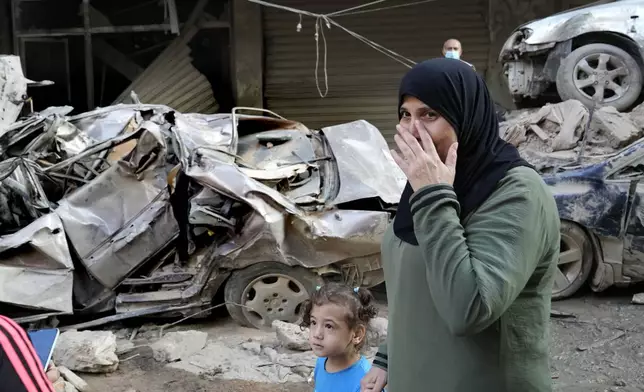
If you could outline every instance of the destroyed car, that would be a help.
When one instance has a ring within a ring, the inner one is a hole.
[[[389,154],[385,140],[377,129],[363,120],[313,131],[299,123],[281,118],[243,114],[183,114],[161,105],[121,104],[69,117],[71,108],[54,108],[29,116],[0,131],[0,300],[4,312],[24,323],[59,315],[87,316],[90,321],[72,327],[82,329],[135,316],[156,315],[170,316],[205,315],[222,300],[234,319],[247,326],[266,327],[274,320],[297,321],[310,292],[325,280],[342,281],[355,286],[373,287],[384,280],[380,259],[380,241],[401,194],[406,179]]]
[[[644,63],[642,53],[644,42],[644,0],[603,0],[524,24],[516,29],[506,41],[498,59],[502,63],[510,92],[519,107],[528,107],[533,100],[562,100],[575,99],[587,106],[612,106],[621,111],[629,109],[636,103],[642,92],[642,78]]]
[[[644,138],[598,163],[560,168],[557,173],[543,176],[545,181],[553,191],[561,220],[561,252],[553,292],[553,299],[561,299],[571,296],[591,278],[590,285],[594,291],[602,291],[613,285],[623,285],[644,281],[644,182]]]
[[[572,295],[589,280],[593,290],[601,291],[613,285],[644,281],[644,205],[641,200],[644,190],[641,181],[644,174],[644,103],[628,113],[621,113],[611,106],[591,110],[578,101],[570,100],[564,102],[546,105],[539,109],[515,111],[500,127],[501,137],[518,148],[521,156],[531,163],[549,185],[557,203],[561,221],[561,250],[558,269],[552,295],[553,299],[562,299]]]

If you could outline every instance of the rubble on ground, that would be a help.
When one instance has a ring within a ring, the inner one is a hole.
[[[62,377],[77,390],[80,392],[90,392],[90,388],[88,384],[81,378],[73,372],[64,366],[60,366],[58,369]]]
[[[54,362],[51,362],[46,373],[48,379],[51,383],[55,392],[91,392],[92,390],[84,380],[70,370],[63,366],[56,366]]]
[[[111,331],[72,331],[63,332],[59,337],[53,353],[53,357],[56,363],[73,371],[92,373],[107,373],[115,371],[118,368],[119,360],[116,354],[116,337]]]
[[[288,349],[298,351],[310,351],[310,345],[308,339],[309,334],[308,329],[304,329],[297,325],[277,320],[273,322],[272,327],[275,331],[276,335],[282,346]]]
[[[275,323],[278,327],[271,331],[251,329],[239,327],[208,335],[202,331],[190,330],[170,331],[159,337],[160,326],[153,328],[148,326],[136,328],[132,330],[124,329],[114,332],[119,346],[126,346],[124,342],[128,342],[126,351],[119,354],[122,361],[143,356],[152,361],[159,360],[160,350],[163,354],[164,366],[185,371],[211,379],[241,380],[272,383],[305,382],[311,375],[317,358],[308,345],[308,330],[302,330],[298,325],[285,323]],[[363,347],[363,354],[370,360],[374,359],[378,344],[386,337],[387,318],[375,318],[369,329],[368,346]],[[285,342],[299,342],[291,349],[286,347]],[[182,345],[192,347],[183,350]],[[284,332],[289,334],[285,339]],[[137,333],[140,328],[144,330]]]
[[[578,101],[570,100],[555,104],[549,104],[537,109],[526,109],[508,113],[505,121],[500,124],[500,133],[502,138],[517,147],[522,156],[542,173],[555,171],[562,167],[598,162],[603,160],[644,136],[644,104],[637,107],[630,113],[620,113],[612,107],[603,107],[593,111],[592,118],[589,124],[590,110]],[[588,135],[584,133],[588,126]]]
[[[177,332],[169,332],[159,340],[151,345],[154,355],[154,359],[160,362],[174,362],[186,357],[193,355],[203,349],[206,345],[208,336],[207,333],[199,331],[179,331]]]

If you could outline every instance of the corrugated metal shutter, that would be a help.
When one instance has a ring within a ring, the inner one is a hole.
[[[212,87],[207,78],[192,65],[191,49],[185,44],[199,29],[195,27],[182,36],[175,39],[132,83],[117,99],[114,103],[119,103],[129,101],[130,92],[134,90],[142,103],[151,104],[164,104],[180,112],[188,113],[192,112],[209,114],[216,113],[219,107],[213,94]]]
[[[397,121],[397,90],[400,79],[408,68],[380,53],[335,27],[325,30],[327,40],[329,91],[326,98],[320,98],[316,88],[314,74],[316,57],[313,18],[303,17],[301,33],[295,32],[299,18],[296,14],[283,10],[264,7],[265,49],[265,94],[267,107],[288,118],[300,121],[313,129],[363,118],[378,127],[391,143]],[[458,38],[464,46],[464,60],[474,64],[478,72],[484,74],[487,64],[489,37],[486,22],[487,2],[482,0],[438,0],[429,3],[381,11],[333,18],[344,26],[414,61],[440,56],[443,42],[450,38]],[[328,13],[364,3],[358,0],[279,0],[280,4],[317,13]],[[324,92],[323,44],[320,36],[320,57],[319,70],[320,86]],[[381,3],[388,6],[401,1]]]

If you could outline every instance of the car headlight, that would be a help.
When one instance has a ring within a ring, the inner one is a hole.
[[[521,30],[521,31],[523,35],[523,39],[526,40],[533,34],[533,30],[529,28],[525,28]]]

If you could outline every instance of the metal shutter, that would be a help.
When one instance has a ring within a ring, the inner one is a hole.
[[[397,92],[399,81],[408,68],[359,41],[338,28],[324,29],[327,38],[329,91],[326,98],[320,98],[315,85],[314,69],[316,56],[314,35],[315,19],[303,16],[301,33],[295,30],[300,18],[296,14],[283,10],[265,7],[263,11],[265,46],[265,89],[266,107],[290,119],[301,121],[311,129],[363,119],[375,124],[391,143],[397,121]],[[429,3],[369,13],[334,18],[338,23],[416,62],[441,55],[442,43],[449,38],[458,38],[464,46],[464,60],[474,64],[479,73],[485,74],[489,43],[489,35],[486,22],[487,2],[480,0],[438,0]],[[279,4],[318,13],[328,13],[364,3],[356,0],[279,0]],[[323,43],[320,36],[320,60],[318,73],[321,87],[324,93]],[[401,1],[381,3],[388,6]]]

